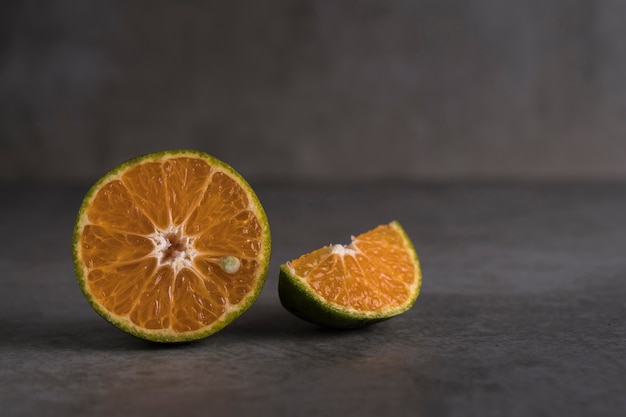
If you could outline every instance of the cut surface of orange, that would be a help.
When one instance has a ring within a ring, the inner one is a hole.
[[[321,325],[342,328],[356,327],[384,320],[397,315],[411,308],[419,293],[422,278],[418,257],[410,240],[397,220],[352,238],[350,245],[329,245],[313,251],[280,266],[279,285],[279,295],[281,302],[286,309],[303,319]]]
[[[177,342],[197,340],[219,331],[248,309],[259,294],[265,282],[270,258],[270,231],[263,207],[249,184],[229,165],[205,153],[188,150],[170,150],[141,156],[121,164],[105,175],[89,190],[80,208],[73,234],[74,266],[81,289],[94,309],[107,320],[119,328],[140,338],[160,342]]]

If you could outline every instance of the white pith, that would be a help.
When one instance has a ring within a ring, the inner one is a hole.
[[[336,254],[340,256],[354,256],[361,252],[356,244],[356,238],[353,236],[351,236],[351,243],[348,245],[337,244],[331,245],[332,249],[331,254]]]
[[[332,254],[336,254],[340,256],[354,256],[358,251],[358,249],[354,249],[353,245],[348,246],[339,244],[334,244],[336,245],[332,245]]]
[[[157,267],[167,265],[171,267],[175,275],[184,268],[195,269],[193,262],[194,258],[201,253],[194,246],[194,236],[188,236],[181,232],[182,227],[171,226],[165,230],[158,230],[146,237],[155,245],[152,254],[157,260]],[[241,261],[238,257],[230,256],[217,257],[213,260],[223,270],[229,274],[234,274],[240,269]],[[172,249],[174,245],[181,246],[182,250]]]
[[[157,230],[153,233],[147,236],[154,245],[153,255],[158,259],[158,266],[167,265],[171,266],[175,275],[184,268],[193,268],[193,259],[200,253],[193,247],[194,238],[186,235],[180,231],[181,227],[171,226],[165,230]],[[171,255],[171,259],[165,259],[167,252],[173,244],[168,237],[175,236],[184,248],[182,251],[174,251]]]

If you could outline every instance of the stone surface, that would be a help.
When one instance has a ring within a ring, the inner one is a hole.
[[[274,249],[269,279],[257,303],[232,325],[213,336],[194,344],[167,346],[151,344],[129,336],[106,323],[86,303],[75,281],[71,259],[71,232],[74,218],[86,187],[0,185],[0,229],[5,237],[0,243],[0,402],[3,416],[164,416],[169,415],[368,416],[623,416],[626,412],[626,256],[626,184],[513,184],[391,184],[275,186],[256,185],[272,226]],[[351,235],[392,219],[399,220],[411,236],[422,262],[424,277],[423,291],[413,309],[399,317],[358,331],[325,331],[293,317],[279,305],[276,288],[279,263],[324,244],[348,242]]]

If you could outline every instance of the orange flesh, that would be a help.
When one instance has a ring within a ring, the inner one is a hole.
[[[86,270],[86,287],[95,300],[109,313],[125,318],[140,328],[178,333],[195,331],[212,324],[237,304],[253,289],[258,276],[263,231],[256,214],[251,207],[246,191],[226,173],[212,167],[204,160],[191,157],[177,157],[156,161],[144,162],[130,168],[98,189],[86,213],[86,220],[80,238],[81,258]],[[235,257],[241,262],[237,270],[227,273],[219,264],[226,257]]]
[[[353,239],[349,246],[334,245],[321,248],[290,262],[296,276],[301,277],[311,289],[328,303],[362,312],[377,312],[402,305],[410,298],[417,279],[415,261],[402,236],[392,225],[382,225]]]

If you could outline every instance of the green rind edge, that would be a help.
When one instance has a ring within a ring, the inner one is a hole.
[[[320,326],[342,329],[358,328],[387,320],[408,311],[414,304],[420,292],[422,277],[419,260],[417,254],[411,241],[399,222],[394,220],[390,224],[398,230],[403,236],[407,249],[412,252],[415,262],[417,278],[416,288],[411,297],[403,306],[380,313],[360,313],[340,308],[325,301],[300,278],[294,274],[286,263],[281,265],[279,269],[278,291],[280,301],[284,308],[297,317],[301,319]]]
[[[248,182],[236,170],[226,163],[211,155],[201,151],[186,149],[172,149],[144,154],[133,158],[119,164],[101,177],[87,192],[78,211],[72,236],[72,244],[73,264],[79,286],[85,297],[95,311],[108,322],[117,328],[139,338],[153,342],[168,343],[180,343],[196,341],[207,337],[221,330],[231,323],[249,309],[259,296],[265,284],[268,273],[271,254],[271,235],[267,215],[258,197]],[[202,330],[174,335],[143,331],[136,327],[132,326],[110,314],[94,299],[86,287],[86,279],[79,255],[79,244],[84,214],[95,194],[110,178],[117,175],[140,162],[147,160],[159,160],[165,156],[173,157],[180,156],[195,156],[207,160],[212,166],[222,168],[234,177],[249,190],[253,203],[257,208],[261,223],[265,225],[263,240],[263,256],[260,260],[261,267],[258,277],[257,285],[237,307],[237,308]]]

